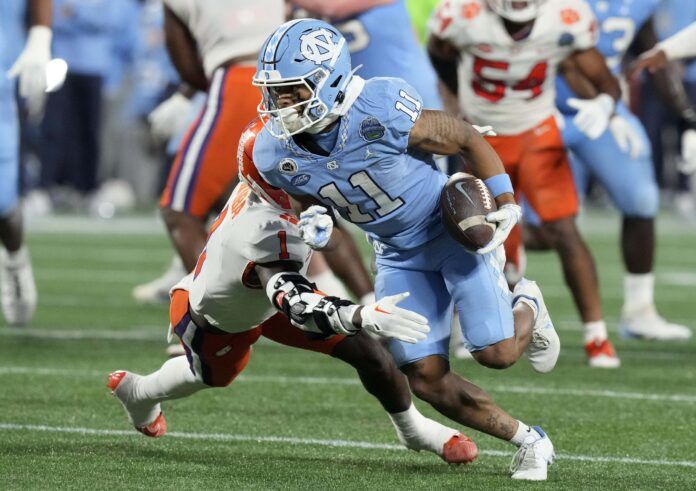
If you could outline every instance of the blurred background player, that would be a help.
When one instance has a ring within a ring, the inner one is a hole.
[[[161,301],[168,298],[169,289],[185,273],[191,271],[205,243],[207,218],[220,208],[237,182],[237,170],[234,158],[241,132],[255,116],[259,98],[258,92],[251,84],[256,56],[266,36],[285,20],[285,3],[281,0],[264,0],[252,3],[241,0],[164,0],[165,10],[164,28],[169,54],[184,84],[182,89],[161,105],[168,109],[159,110],[158,119],[181,117],[188,109],[187,99],[197,91],[207,92],[207,97],[204,108],[181,142],[160,202],[163,217],[173,244],[181,260],[173,262],[170,270],[162,277],[134,289],[133,294],[137,300],[144,302]],[[359,299],[371,298],[372,286],[353,241],[346,241],[345,246],[331,256],[331,263]],[[341,283],[337,281],[320,254],[313,261],[310,277],[325,290],[342,296],[348,296]]]
[[[580,71],[597,88],[599,95],[593,99],[578,102],[575,122],[582,131],[596,138],[606,129],[620,94],[619,80],[612,76],[601,55],[595,48],[597,37],[596,19],[588,5],[580,0],[541,1],[455,0],[441,3],[429,23],[431,36],[428,46],[432,61],[443,83],[459,97],[461,114],[470,122],[481,125],[491,124],[498,135],[486,138],[501,157],[518,193],[522,194],[540,215],[542,234],[560,257],[566,282],[571,291],[585,328],[585,347],[590,367],[618,368],[620,362],[608,337],[602,314],[597,275],[592,255],[578,231],[575,220],[578,204],[573,178],[559,129],[554,118],[555,76],[559,66],[566,58],[572,58]],[[506,243],[508,280],[514,279],[509,273],[520,261],[521,235],[519,225]]]
[[[0,101],[2,118],[0,122],[0,241],[3,247],[0,251],[0,260],[2,264],[0,291],[2,309],[6,322],[11,325],[23,325],[30,321],[36,308],[37,294],[28,250],[23,243],[23,231],[19,197],[19,131],[18,112],[15,96],[18,81],[20,95],[25,99],[31,117],[40,118],[45,101],[46,79],[46,66],[51,57],[51,0],[4,0],[0,5]],[[23,49],[20,41],[24,39],[25,14],[28,6],[30,26]]]
[[[578,193],[585,195],[590,178],[595,178],[608,192],[612,200],[623,214],[621,248],[627,273],[624,278],[624,300],[619,327],[623,336],[667,340],[683,340],[691,337],[691,331],[684,326],[669,323],[657,313],[654,303],[655,218],[659,208],[659,191],[650,154],[650,143],[640,122],[622,101],[618,101],[608,129],[596,138],[591,138],[579,129],[574,120],[577,113],[573,106],[577,97],[564,77],[557,77],[557,105],[563,116],[563,141],[570,152],[571,164]],[[600,35],[597,48],[614,74],[619,76],[625,54],[630,45],[642,51],[655,45],[656,36],[651,18],[659,5],[659,0],[621,0],[609,2],[602,0],[589,0],[598,21]],[[690,104],[676,66],[655,72],[653,78],[658,91],[677,114],[696,125],[696,112]],[[579,75],[571,68],[566,68],[565,76],[573,84],[577,84]],[[535,233],[533,247],[537,249],[544,238]],[[533,223],[538,220],[526,220]]]

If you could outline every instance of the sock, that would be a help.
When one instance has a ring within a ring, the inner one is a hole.
[[[4,251],[5,255],[4,259],[8,266],[16,266],[20,265],[29,260],[29,254],[27,249],[25,245],[22,245],[17,251],[11,252],[5,249]]]
[[[151,374],[140,377],[135,387],[133,401],[157,403],[168,400],[182,398],[190,395],[209,386],[198,380],[191,371],[186,356],[179,356],[166,361],[159,370]]]
[[[518,428],[515,434],[509,441],[514,445],[518,447],[522,446],[528,438],[532,437],[535,438],[531,441],[535,441],[542,436],[535,430],[533,428],[518,420]]]
[[[653,292],[654,294],[654,274],[650,273],[642,274],[633,274],[627,273],[624,278],[624,303],[622,313],[625,317],[640,312],[646,308],[653,305],[654,301]]]
[[[400,442],[410,449],[418,451],[423,450],[432,452],[438,455],[442,455],[444,444],[455,435],[459,432],[443,425],[422,415],[411,402],[410,407],[405,411],[398,413],[390,413],[389,417],[396,430]]]
[[[343,284],[334,274],[329,268],[327,270],[317,275],[308,277],[309,280],[317,285],[318,289],[330,296],[336,296],[345,299],[350,299],[351,296]]]
[[[584,343],[587,344],[591,342],[598,341],[600,342],[606,340],[608,336],[607,332],[606,323],[602,320],[598,321],[588,322],[584,323]]]

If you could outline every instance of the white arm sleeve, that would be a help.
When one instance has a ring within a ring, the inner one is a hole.
[[[673,60],[687,58],[696,56],[696,22],[695,22],[658,44],[658,45],[664,52],[669,60]]]

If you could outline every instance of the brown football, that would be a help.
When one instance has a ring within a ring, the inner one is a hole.
[[[485,216],[489,213],[498,209],[492,195],[483,181],[469,174],[463,173],[457,173],[452,175],[443,188],[440,198],[440,206],[443,224],[451,236],[469,250],[474,251],[488,244],[492,238],[495,231],[495,226],[485,221]]]

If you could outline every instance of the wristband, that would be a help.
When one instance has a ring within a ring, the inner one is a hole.
[[[491,177],[483,181],[486,185],[494,198],[506,193],[510,193],[514,194],[514,191],[509,175],[505,173],[503,173]]]

